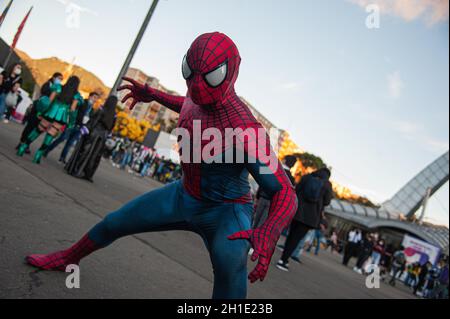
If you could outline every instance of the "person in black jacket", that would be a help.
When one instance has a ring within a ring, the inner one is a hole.
[[[362,274],[364,273],[364,269],[363,269],[366,262],[372,254],[374,245],[374,240],[371,233],[366,233],[364,237],[363,235],[362,241],[361,239],[358,244],[358,248],[353,251],[358,251],[357,260],[355,267],[353,269],[354,271],[359,273]]]
[[[289,234],[286,240],[285,247],[281,259],[276,266],[283,271],[289,271],[288,261],[298,244],[311,229],[319,229],[321,222],[324,218],[324,208],[329,205],[333,196],[332,186],[329,180],[331,176],[331,171],[327,168],[322,168],[311,174],[304,176],[296,188],[297,196],[299,200],[299,204],[297,212],[291,224]]]
[[[259,188],[256,194],[256,204],[254,212],[253,220],[253,224],[252,228],[254,229],[260,226],[264,223],[267,218],[269,211],[271,202],[268,195],[260,188]],[[285,172],[292,184],[295,185],[295,180],[292,175],[290,169],[286,162],[283,166]]]
[[[90,133],[84,135],[77,144],[76,148],[66,166],[65,169],[70,175],[93,182],[93,177],[100,163],[105,147],[106,142],[110,133],[113,129],[116,121],[115,111],[118,100],[116,96],[110,96],[106,101],[104,106],[97,111],[95,113],[91,118],[89,123],[81,129],[82,133]]]
[[[19,145],[15,148],[18,149],[21,144],[26,142],[27,138],[30,134],[39,124],[40,120],[38,117],[37,110],[36,106],[37,106],[38,99],[32,104],[31,108],[26,117],[26,125],[21,135]],[[50,97],[51,93],[51,89],[52,85],[57,84],[61,84],[63,80],[63,75],[57,71],[42,87],[40,93],[41,97],[44,96]],[[27,154],[31,154],[30,153],[29,147],[26,151]]]
[[[96,102],[97,102],[100,96],[98,92],[91,92],[88,99],[84,100],[84,102],[77,110],[77,115],[76,120],[75,127],[68,129],[57,139],[49,146],[45,154],[45,157],[56,148],[60,144],[65,141],[67,141],[62,151],[60,156],[59,161],[65,164],[67,156],[70,150],[79,140],[81,136],[81,128],[89,122],[90,115]]]
[[[11,66],[10,71],[3,71],[2,74],[3,80],[0,86],[0,119],[2,119],[4,114],[6,110],[6,100],[8,93],[12,91],[14,86],[18,84],[21,86],[23,82],[22,73],[22,66],[19,62]]]

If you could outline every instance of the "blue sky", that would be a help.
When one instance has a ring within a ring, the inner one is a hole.
[[[449,46],[448,1],[437,1],[443,6],[431,8],[426,0],[414,0],[400,6],[391,6],[396,0],[264,0],[227,0],[161,0],[144,40],[132,64],[159,79],[164,85],[181,93],[187,90],[180,71],[181,61],[191,42],[201,33],[217,30],[226,33],[238,44],[243,60],[237,91],[277,125],[290,131],[296,142],[304,149],[321,156],[333,169],[335,180],[376,201],[380,202],[392,195],[419,171],[449,148]],[[76,63],[95,73],[108,85],[112,85],[150,4],[149,0],[96,1],[74,0],[82,9],[79,28],[67,28],[67,0],[16,0],[9,15],[0,30],[0,35],[10,43],[21,20],[31,5],[36,7],[17,47],[35,58],[54,56],[70,61],[75,57]],[[449,224],[449,188],[447,183],[429,204],[429,217],[444,224]],[[368,29],[365,24],[367,14],[364,5],[370,2],[380,4],[382,11],[379,29]],[[8,2],[0,0],[0,9]]]

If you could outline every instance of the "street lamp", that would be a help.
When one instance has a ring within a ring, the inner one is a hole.
[[[158,4],[159,0],[153,0],[153,2],[142,25],[138,34],[128,55],[116,80],[114,85],[110,92],[110,96],[112,95],[116,95],[118,88],[122,81],[122,79],[126,74],[129,68],[133,58],[135,54],[144,35],[155,10]]]

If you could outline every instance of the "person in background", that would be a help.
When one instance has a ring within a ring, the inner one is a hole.
[[[316,242],[315,250],[314,255],[317,256],[319,255],[320,248],[322,240],[324,236],[323,234],[325,233],[328,226],[327,220],[323,218],[320,223],[320,227],[319,228],[314,230],[314,233],[312,243]],[[310,253],[311,251],[313,246],[312,244],[308,247],[307,252]]]
[[[409,267],[408,277],[405,282],[406,285],[411,288],[415,286],[418,280],[418,276],[420,272],[420,263],[416,262],[417,263],[412,264],[410,268]]]
[[[449,279],[449,268],[448,259],[444,259],[442,260],[441,260],[439,264],[440,264],[439,271],[437,271],[437,279],[435,282],[434,288],[431,290],[430,294],[430,298],[433,299],[448,299]]]
[[[149,176],[150,176],[154,179],[156,179],[156,174],[158,170],[159,166],[161,162],[161,159],[157,153],[156,156],[153,162],[153,163],[150,168],[149,172]]]
[[[41,97],[38,103],[38,113],[43,115],[37,128],[32,131],[27,137],[25,142],[21,144],[17,152],[18,157],[22,157],[29,145],[37,139],[42,133],[46,133],[44,140],[41,146],[34,156],[33,162],[39,164],[47,148],[61,133],[65,127],[73,128],[76,118],[76,110],[83,102],[78,90],[80,84],[80,80],[77,76],[72,76],[63,87],[59,86],[53,86],[51,97]]]
[[[315,230],[310,230],[299,243],[296,248],[292,254],[290,258],[296,262],[301,264],[302,263],[301,258],[301,256],[306,248],[309,248],[312,244],[313,239]],[[277,246],[278,249],[282,251],[284,250],[285,246],[281,244]]]
[[[343,262],[342,260],[343,265],[347,266],[351,258],[356,256],[358,255],[357,251],[359,247],[360,243],[362,239],[362,235],[361,230],[357,229],[352,229],[348,234],[347,243],[345,248],[344,251]]]
[[[328,168],[322,168],[311,174],[304,176],[296,188],[296,192],[299,204],[296,214],[291,224],[289,234],[286,240],[283,254],[280,260],[277,264],[277,268],[284,271],[289,271],[289,259],[299,243],[311,229],[318,229],[323,218],[324,208],[330,204],[333,194],[332,187],[330,182],[331,172]]]
[[[421,265],[420,262],[418,262],[414,265],[416,266],[413,268],[413,279],[410,285],[411,288],[414,288],[417,284],[418,282],[421,269]]]
[[[156,157],[156,152],[154,149],[150,149],[144,161],[142,169],[140,173],[142,178],[148,176],[148,172]]]
[[[123,155],[123,147],[125,143],[125,142],[124,138],[120,137],[121,138],[116,138],[116,140],[115,145],[110,158],[112,162],[113,167],[118,167]]]
[[[333,230],[332,235],[330,237],[330,245],[331,253],[335,253],[333,252],[339,253],[339,252],[338,236],[335,230]]]
[[[389,282],[390,285],[395,286],[396,282],[397,276],[405,267],[406,263],[406,256],[404,252],[404,248],[402,245],[399,250],[398,250],[393,254],[393,258],[391,268],[392,276]]]
[[[6,111],[4,115],[4,123],[8,125],[10,118],[11,120],[11,116],[14,116],[16,108],[21,103],[22,99],[20,92],[21,85],[19,82],[15,82],[10,90],[11,91],[6,92],[5,103]]]
[[[160,161],[157,169],[154,176],[157,180],[161,182],[166,170],[166,168],[168,164],[164,156],[163,156]]]
[[[77,108],[76,118],[74,127],[66,129],[47,149],[44,155],[46,158],[49,153],[53,151],[57,146],[65,141],[67,141],[60,155],[59,162],[66,164],[66,159],[68,154],[70,150],[79,140],[81,136],[81,128],[88,123],[95,104],[100,97],[99,93],[95,92],[91,92],[88,98],[84,100],[82,104]]]
[[[32,131],[38,127],[40,120],[38,116],[37,108],[37,104],[39,100],[35,100],[30,109],[27,113],[26,121],[26,125],[21,135],[19,145],[15,148],[18,149],[21,143],[25,143],[27,137]],[[45,96],[46,97],[50,97],[51,91],[52,86],[61,86],[63,79],[63,75],[57,71],[42,87],[40,93],[41,97]],[[30,154],[30,149],[27,147],[26,154]]]
[[[51,94],[53,85],[62,85],[63,79],[64,79],[62,74],[59,72],[57,72],[53,74],[53,75],[50,79],[46,81],[42,87],[40,92],[41,96],[45,96],[49,97]]]
[[[127,166],[131,163],[133,155],[134,147],[135,143],[133,142],[127,144],[127,139],[124,146],[123,146],[125,151],[124,152],[123,157],[121,161],[120,168],[121,170],[125,170]]]
[[[256,195],[256,202],[253,219],[253,227],[254,229],[260,226],[264,223],[267,218],[270,207],[270,200],[268,200],[269,196],[265,194],[262,188],[258,188]],[[285,164],[283,164],[283,168],[287,176],[293,185],[295,185],[295,180],[290,171],[291,168]]]
[[[374,246],[372,254],[372,264],[377,266],[379,265],[383,255],[385,254],[385,247],[384,240],[380,239]]]
[[[17,83],[21,85],[23,84],[22,71],[22,65],[19,63],[13,64],[8,72],[4,71],[2,73],[2,82],[0,86],[0,119],[2,119],[4,114],[6,110],[6,99],[7,95]]]
[[[419,275],[418,276],[418,281],[414,288],[413,294],[416,295],[419,291],[422,292],[424,288],[426,281],[428,277],[428,274],[432,267],[432,264],[429,262],[427,262],[421,266]]]
[[[115,148],[117,142],[116,141],[112,135],[111,133],[108,137],[108,138],[105,145],[105,150],[103,155],[105,159],[110,159],[112,158],[112,154]]]
[[[364,270],[364,266],[371,255],[372,253],[373,247],[373,243],[372,234],[368,233],[366,233],[366,234],[363,238],[359,243],[358,252],[356,266],[352,269],[356,272],[360,274],[363,274]]]
[[[115,116],[115,112],[118,100],[116,96],[110,96],[106,101],[104,106],[99,109],[88,123],[80,129],[83,137],[79,142],[68,163],[65,168],[68,173],[69,174],[75,177],[82,178],[93,183],[93,177],[100,163],[108,136],[114,127],[116,118]]]

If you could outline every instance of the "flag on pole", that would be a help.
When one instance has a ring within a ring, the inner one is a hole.
[[[14,38],[13,42],[11,46],[12,49],[15,49],[18,41],[20,38],[22,32],[29,17],[33,9],[33,7],[31,7],[24,19],[20,25],[16,34]]]
[[[13,2],[13,0],[10,0],[10,1],[4,10],[0,17],[0,28],[3,23],[6,17]]]

